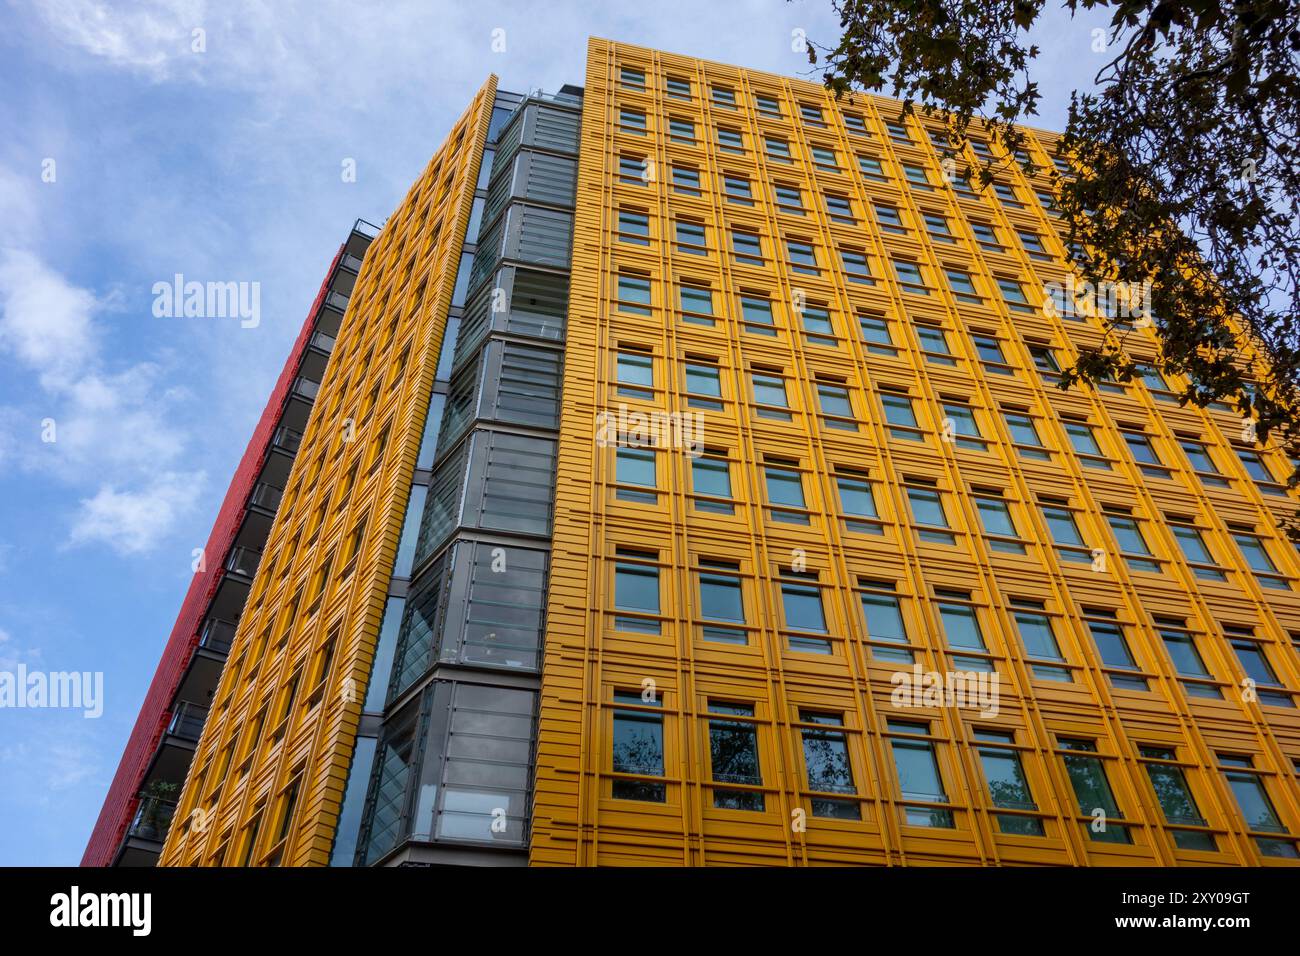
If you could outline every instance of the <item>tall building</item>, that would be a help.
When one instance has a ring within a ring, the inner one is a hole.
[[[1052,190],[1067,168],[1048,133],[1031,134],[1032,175],[1008,161],[986,191],[955,177],[937,126],[873,95],[835,100],[817,84],[592,39],[584,85],[551,96],[503,94],[490,78],[366,254],[212,702],[160,860],[165,865],[816,865],[821,864],[1298,865],[1300,836],[1300,556],[1277,528],[1297,505],[1282,483],[1290,464],[1225,406],[1185,407],[1155,368],[1159,341],[1139,317],[1125,333],[1126,349],[1152,368],[1138,381],[1059,391],[1058,370],[1106,334],[1094,302],[1075,299]]]

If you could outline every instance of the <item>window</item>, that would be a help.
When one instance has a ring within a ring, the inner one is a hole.
[[[1176,403],[1178,399],[1161,373],[1149,365],[1138,365],[1138,374],[1156,400],[1165,402]]]
[[[767,95],[757,94],[755,98],[757,110],[761,114],[768,117],[780,118],[782,113],[778,99]]]
[[[1187,630],[1183,620],[1169,618],[1155,618],[1157,629],[1176,671],[1180,676],[1194,679],[1180,681],[1187,695],[1222,700],[1222,692],[1213,684],[1200,682],[1212,680],[1212,676],[1206,666],[1193,634]]]
[[[934,187],[930,182],[926,171],[923,167],[908,163],[900,163],[901,167],[908,182],[913,188],[925,191],[933,191]]]
[[[1018,633],[1027,655],[1031,660],[1031,670],[1036,678],[1070,683],[1073,679],[1067,668],[1040,663],[1044,661],[1065,662],[1054,632],[1051,617],[1046,613],[1044,601],[1013,597],[1010,601],[1012,617],[1016,624]]]
[[[691,407],[713,410],[721,410],[724,406],[721,400],[722,395],[719,368],[715,365],[709,364],[699,361],[687,361],[685,367],[685,388],[687,395],[687,403]]]
[[[951,231],[946,217],[940,214],[923,212],[922,217],[925,224],[927,233],[932,240],[946,244],[954,244],[956,240]]]
[[[912,665],[914,658],[900,606],[899,598],[892,583],[860,578],[857,589],[865,623],[868,641],[874,660]]]
[[[783,464],[767,464],[764,469],[765,483],[769,505],[769,515],[772,520],[800,524],[809,524],[809,519],[806,509],[801,476],[798,471]]]
[[[616,304],[619,311],[651,316],[651,283],[648,277],[621,272],[617,277]]]
[[[1221,570],[1205,542],[1200,530],[1191,524],[1175,523],[1171,520],[1169,524],[1170,529],[1179,546],[1182,553],[1196,577],[1207,580],[1226,581],[1226,574]]]
[[[1109,511],[1105,515],[1127,564],[1131,570],[1159,573],[1161,569],[1159,562],[1150,559],[1152,554],[1138,523],[1131,515]]]
[[[931,291],[926,287],[921,267],[915,262],[906,260],[894,259],[893,264],[896,278],[904,290],[914,294],[929,295]]]
[[[629,613],[615,617],[615,628],[619,630],[655,634],[661,633],[661,623],[659,619],[659,567],[651,562],[658,560],[655,554],[619,548],[616,553],[618,557],[615,566],[615,610]]]
[[[1135,673],[1119,673],[1115,672],[1135,672],[1139,670],[1123,632],[1123,628],[1113,611],[1091,608],[1083,608],[1085,621],[1112,686],[1118,689],[1147,691],[1149,687],[1146,679]]]
[[[944,788],[933,742],[927,738],[930,732],[929,722],[916,722],[888,719],[886,734],[889,740],[900,791],[904,804],[902,808],[905,825],[938,828],[954,828],[953,815],[950,809],[925,804],[947,804],[949,800]]]
[[[776,334],[771,302],[765,295],[742,292],[740,297],[741,309],[741,317],[747,332],[771,336]]]
[[[907,486],[906,491],[919,538],[923,541],[948,544],[955,544],[955,536],[951,533],[941,495],[936,489],[929,487]]]
[[[838,158],[836,152],[832,149],[816,146],[810,146],[810,151],[814,165],[820,170],[832,172],[839,172]]]
[[[1071,445],[1084,466],[1101,470],[1110,470],[1111,466],[1109,462],[1103,455],[1102,451],[1095,438],[1092,428],[1086,423],[1078,421],[1063,420],[1063,428],[1070,440]]]
[[[1038,810],[1031,793],[1018,751],[1014,749],[1015,732],[980,728],[976,728],[972,731],[992,805],[997,809],[1023,812],[994,814],[1001,833],[1023,836],[1044,836],[1042,820],[1029,814]]]
[[[1261,538],[1248,532],[1229,529],[1230,533],[1247,565],[1255,572],[1256,580],[1264,587],[1289,590],[1290,586],[1286,579],[1278,574],[1278,570]]]
[[[628,776],[615,778],[612,783],[612,798],[662,803],[666,800],[666,784],[660,780],[643,778],[664,778],[663,715],[654,711],[662,706],[657,696],[647,700],[639,692],[615,690],[614,695],[612,758],[611,770],[615,774]]]
[[[696,142],[694,123],[689,120],[672,116],[669,121],[669,133],[671,141],[694,146]]]
[[[914,328],[926,361],[947,366],[957,366],[957,361],[951,355],[945,332],[939,327],[916,323]]]
[[[876,182],[887,182],[888,178],[885,174],[880,160],[875,157],[858,154],[857,158],[859,170],[864,178]]]
[[[637,185],[645,185],[648,180],[649,167],[645,157],[621,154],[619,158],[619,182],[624,184]]]
[[[751,376],[755,404],[759,406],[756,410],[759,416],[787,421],[791,419],[784,379],[778,375],[754,371]]]
[[[754,705],[708,700],[708,714],[715,715],[708,720],[711,776],[715,785],[713,789],[713,804],[715,808],[748,811],[763,811],[765,807],[762,781],[758,750],[757,728],[753,721]],[[753,789],[731,789],[740,786]]]
[[[985,494],[977,494],[973,499],[980,517],[988,545],[991,549],[1005,553],[1026,554],[1025,546],[1021,541],[1010,512],[1007,502],[1001,498]]]
[[[1187,457],[1202,483],[1209,486],[1227,487],[1231,484],[1219,471],[1206,443],[1190,438],[1180,437],[1177,442]]]
[[[628,209],[620,209],[618,219],[618,237],[619,241],[645,246],[650,244],[649,218],[646,213]]]
[[[944,268],[944,272],[953,295],[958,301],[970,304],[982,304],[984,300],[979,294],[970,275],[963,271],[952,268]]]
[[[1039,261],[1049,261],[1053,258],[1046,248],[1041,237],[1037,233],[1022,229],[1017,229],[1016,234],[1024,250],[1030,258]]]
[[[868,130],[863,116],[857,113],[849,112],[844,112],[843,117],[844,123],[849,132],[861,135],[868,135]]]
[[[653,359],[649,353],[621,351],[617,355],[617,364],[616,375],[618,386],[617,393],[624,396],[650,400],[654,398],[653,381]]]
[[[764,136],[765,154],[769,160],[788,164],[792,162],[792,158],[788,142],[778,137],[770,136]]]
[[[695,510],[723,514],[734,514],[735,508],[731,500],[732,496],[729,461],[719,453],[706,453],[691,459],[692,488],[695,496],[694,501]]]
[[[1171,748],[1152,746],[1138,746],[1138,753],[1175,844],[1180,849],[1212,852],[1218,849],[1214,834],[1182,827],[1208,827],[1207,821],[1203,818],[1187,783],[1183,768],[1176,761],[1176,752]]]
[[[842,267],[847,281],[858,284],[875,285],[875,280],[871,274],[869,259],[862,250],[840,249]]]
[[[969,406],[951,401],[945,401],[942,406],[944,416],[944,440],[956,444],[958,447],[982,451],[986,449],[987,443],[981,436],[975,414]]]
[[[1043,381],[1053,385],[1060,379],[1060,367],[1053,351],[1049,346],[1041,345],[1030,345],[1028,348],[1031,358]]]
[[[619,131],[628,134],[644,136],[647,129],[645,112],[622,107],[619,113]]]
[[[857,790],[855,786],[842,715],[799,709],[800,730],[808,789],[816,794],[855,794]],[[857,801],[814,795],[810,800],[812,816],[854,820],[861,820],[860,806]]]
[[[827,194],[825,198],[827,213],[831,220],[838,223],[851,225],[855,224],[856,220],[850,199],[844,195]]]
[[[721,108],[734,110],[737,107],[734,90],[728,87],[714,85],[711,88],[711,97],[713,105]]]
[[[705,287],[683,284],[679,290],[680,303],[683,321],[688,323],[709,326],[715,326],[712,290]]]
[[[674,165],[671,170],[673,188],[675,192],[696,196],[701,195],[701,183],[699,171],[694,168]]]
[[[744,154],[744,138],[742,132],[736,129],[727,127],[719,127],[717,131],[717,142],[721,151],[736,154]]]
[[[981,333],[970,336],[985,370],[990,373],[1002,375],[1013,375],[1014,371],[1006,362],[999,341],[993,336],[985,333]]]
[[[758,234],[737,228],[733,228],[731,235],[733,256],[738,263],[760,266],[764,264],[761,240]]]
[[[1133,842],[1126,826],[1115,822],[1124,818],[1114,798],[1103,762],[1098,755],[1095,741],[1058,738],[1058,746],[1064,753],[1062,758],[1076,797],[1080,814],[1089,819],[1084,825],[1091,840],[1095,842],[1129,844]],[[1098,809],[1104,816],[1098,820]]]
[[[977,221],[971,221],[970,226],[973,234],[978,244],[987,251],[998,253],[1004,252],[1005,248],[1000,241],[995,227],[988,223]]]
[[[1020,207],[1024,205],[1019,199],[1014,189],[1008,184],[1000,182],[993,182],[993,192],[1006,204],[1015,207]]]
[[[802,240],[788,239],[786,245],[789,265],[794,272],[807,275],[821,275],[814,246],[810,243]]]
[[[848,470],[836,469],[835,478],[841,513],[844,517],[846,530],[871,534],[883,534],[871,485],[864,474]]]
[[[1033,314],[1039,311],[1030,304],[1025,294],[1024,288],[1021,283],[1013,279],[1002,277],[995,277],[995,281],[1000,291],[1004,303],[1013,311]]]
[[[1042,512],[1055,546],[1058,557],[1066,561],[1091,563],[1093,559],[1091,551],[1086,547],[1070,510],[1060,505],[1043,503]]]
[[[881,402],[891,438],[907,440],[923,440],[923,436],[917,422],[911,398],[903,394],[884,392],[881,395]]]
[[[971,602],[969,592],[941,589],[935,589],[936,596],[944,598],[937,605],[943,632],[950,650],[975,652],[982,655],[988,651],[982,632],[976,608]],[[953,658],[954,664],[968,671],[989,672],[994,670],[992,662],[984,656],[972,656],[960,655]]]
[[[616,497],[622,501],[653,504],[658,502],[658,493],[639,489],[657,488],[656,469],[656,452],[647,448],[619,447],[616,452]]]
[[[902,145],[913,145],[910,135],[904,123],[896,121],[886,121],[885,125],[888,135],[893,141]]]
[[[723,178],[724,191],[729,202],[749,206],[753,206],[753,200],[750,182],[747,178],[736,174],[724,173]]]
[[[1050,454],[1042,445],[1032,418],[1023,412],[1004,411],[1003,417],[1011,436],[1012,441],[1021,457],[1042,460],[1050,460]]]
[[[1255,836],[1255,844],[1263,856],[1292,859],[1300,858],[1295,841],[1290,839],[1279,839],[1275,834],[1284,834],[1288,831],[1278,816],[1264,783],[1255,771],[1251,770],[1252,764],[1251,758],[1232,755],[1218,754],[1219,763],[1224,769],[1224,776],[1250,831],[1254,833],[1273,834],[1269,836]]]
[[[629,67],[622,67],[620,70],[620,84],[623,88],[641,91],[645,90],[645,74],[643,70]]]
[[[1260,704],[1268,706],[1295,707],[1294,702],[1289,694],[1261,688],[1275,688],[1284,689],[1268,660],[1264,647],[1254,639],[1249,629],[1224,627],[1239,662],[1246,675],[1254,684],[1254,692]],[[1233,636],[1245,630],[1246,636]]]
[[[669,97],[685,100],[690,100],[692,97],[692,86],[689,79],[672,76],[668,76],[666,80],[666,90]]]
[[[826,125],[823,117],[822,111],[819,107],[801,102],[798,106],[801,119],[807,124],[812,126],[823,127]]]
[[[843,430],[858,431],[858,425],[856,421],[848,388],[842,383],[819,380],[816,385],[820,409],[822,413],[822,422],[825,427]]]
[[[1145,433],[1126,430],[1122,432],[1125,442],[1140,470],[1148,477],[1169,478],[1169,469],[1162,465],[1149,437]]]
[[[1237,447],[1236,453],[1247,474],[1256,482],[1262,486],[1264,491],[1271,493],[1283,493],[1284,488],[1275,478],[1261,455],[1255,451]]]
[[[806,334],[805,338],[812,344],[835,347],[837,343],[832,320],[826,305],[819,303],[806,303],[800,314],[801,326]]]
[[[781,212],[789,214],[803,216],[805,212],[802,201],[802,194],[798,186],[775,184],[774,189],[777,204]]]
[[[703,223],[680,219],[675,222],[675,231],[676,247],[679,252],[694,255],[707,255],[706,238],[706,228]]]
[[[744,645],[748,644],[748,633],[744,628],[735,626],[745,624],[745,617],[742,587],[738,565],[730,562],[700,559],[700,569],[697,571],[703,640],[721,643]]]
[[[907,231],[902,221],[900,212],[896,206],[876,201],[873,205],[879,227],[883,232],[905,235]]]
[[[829,655],[832,651],[831,641],[817,635],[826,635],[828,631],[816,572],[800,572],[782,567],[779,582],[787,643],[790,650]]]
[[[898,348],[893,342],[888,321],[881,315],[864,312],[859,312],[858,318],[863,340],[866,345],[867,351],[877,354],[892,356],[897,354]]]

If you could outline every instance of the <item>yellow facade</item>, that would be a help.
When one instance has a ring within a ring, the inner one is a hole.
[[[1300,834],[1298,667],[1300,559],[1276,528],[1296,500],[1244,470],[1241,419],[1227,408],[1187,409],[1141,381],[1107,390],[1057,390],[1043,348],[1064,367],[1104,335],[1097,317],[1044,314],[1044,287],[1069,276],[1060,224],[1040,202],[1052,190],[1052,136],[1034,134],[1035,177],[1009,163],[995,193],[965,194],[949,186],[926,120],[899,118],[897,102],[862,95],[837,103],[818,85],[595,39],[589,44],[530,861],[535,865],[834,864],[1294,865],[1260,849]],[[705,455],[727,462],[733,514],[693,490],[693,457],[671,442],[654,450],[654,487],[618,490],[617,447],[596,442],[597,415],[702,412]],[[895,674],[912,672],[892,634],[867,629],[864,600],[897,604],[915,664],[941,675],[979,665],[998,673],[998,712],[894,699]],[[705,640],[700,562],[734,562],[744,601],[743,643]],[[844,815],[845,795],[810,788],[803,747],[827,714],[841,720],[857,818]],[[711,770],[710,721],[753,735],[761,774],[718,787]],[[620,713],[662,727],[662,767],[615,772],[614,724]],[[1017,756],[1034,808],[993,804],[986,774]],[[620,562],[629,578],[657,573],[658,611],[614,609]],[[943,789],[903,793],[896,762],[929,753]],[[1245,821],[1237,791],[1265,791],[1285,834]],[[1180,775],[1200,817],[1170,818],[1155,787]],[[1282,689],[1260,695],[1233,640],[1264,655]],[[1106,777],[1114,806],[1081,807],[1072,780]],[[841,484],[871,487],[876,516],[847,516]],[[653,383],[619,387],[619,352],[653,368]],[[1152,331],[1133,329],[1126,346],[1140,360],[1158,355]],[[1261,465],[1280,481],[1290,468],[1280,452],[1262,451]],[[809,634],[804,610],[818,594],[825,628]],[[742,295],[771,302],[772,320],[742,307]],[[789,409],[773,407],[771,380],[783,381]],[[813,802],[840,803],[839,817],[816,816]],[[725,797],[763,810],[715,807],[717,790]],[[1001,535],[985,521],[1003,513],[1014,530]],[[660,800],[615,798],[641,785]],[[929,521],[937,493],[948,528]],[[788,505],[794,473],[804,506]],[[1043,652],[1049,626],[1060,658]],[[973,615],[984,648],[969,639]],[[898,410],[909,399],[915,426]]]
[[[496,78],[490,76],[368,251],[277,514],[160,861],[162,865],[325,865],[328,861],[423,428],[495,95]]]

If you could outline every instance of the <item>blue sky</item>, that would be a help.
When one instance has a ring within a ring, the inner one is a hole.
[[[583,81],[586,36],[597,35],[792,76],[808,70],[790,42],[795,29],[827,44],[837,36],[828,0],[628,3],[500,3],[212,0],[5,0],[0,59],[0,254],[0,669],[103,672],[105,709],[97,720],[68,709],[0,709],[0,865],[77,863],[191,576],[191,550],[204,544],[225,488],[332,255],[356,217],[383,222],[489,72],[497,72],[503,89],[555,88]],[[1090,47],[1097,17],[1073,22],[1056,13],[1034,32],[1044,52],[1033,74],[1046,95],[1038,126],[1061,129],[1070,89],[1087,85],[1105,58]],[[199,281],[260,282],[261,322],[245,329],[237,319],[156,318],[151,286],[178,273]],[[354,159],[357,181],[344,183],[340,168]],[[505,30],[505,51],[492,51],[496,29]],[[45,420],[53,419],[55,441],[42,441]],[[207,49],[193,50],[196,27]]]

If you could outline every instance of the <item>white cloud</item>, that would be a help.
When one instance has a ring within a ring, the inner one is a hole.
[[[93,497],[82,500],[69,540],[74,545],[95,542],[104,544],[121,554],[133,554],[151,550],[170,529],[177,518],[194,506],[203,481],[203,474],[167,472],[158,476],[154,481],[134,491],[120,491],[109,485],[103,485]]]
[[[47,386],[58,387],[86,365],[95,348],[91,317],[101,305],[90,291],[72,286],[28,252],[12,249],[0,250],[0,345],[38,372]]]
[[[192,27],[202,21],[205,5],[201,0],[136,0],[129,6],[93,0],[45,0],[37,8],[44,23],[62,41],[115,65],[139,71],[159,81],[169,74],[173,58],[189,52]]]

